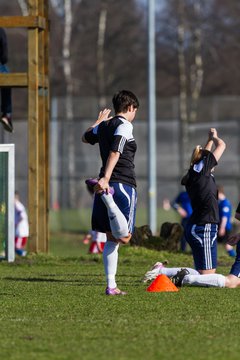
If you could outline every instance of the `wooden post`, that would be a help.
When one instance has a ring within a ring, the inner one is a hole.
[[[28,29],[28,73],[0,74],[0,86],[23,87],[28,87],[28,188],[28,207],[30,230],[30,250],[34,252],[48,252],[49,231],[48,226],[49,200],[49,147],[48,143],[49,139],[49,102],[48,59],[48,40],[49,36],[48,7],[48,0],[28,0],[28,6],[29,12],[28,16],[0,17],[0,26],[5,27],[24,27]]]
[[[48,208],[49,204],[48,197],[48,185],[49,181],[48,176],[48,121],[45,120],[49,117],[48,110],[48,90],[45,86],[45,84],[39,87],[39,102],[38,106],[39,110],[39,169],[39,237],[38,247],[39,245],[39,251],[43,252],[47,252],[48,248]],[[39,72],[43,77],[46,82],[47,78],[48,60],[48,56],[46,56],[46,52],[48,40],[47,32],[39,31]],[[45,0],[39,0],[39,15],[44,16],[47,8]]]
[[[40,86],[38,90],[38,94],[39,124],[38,132],[39,140],[38,146],[39,152],[39,184],[39,226],[39,237],[38,245],[39,251],[44,252],[45,250],[45,245],[46,221],[44,214],[46,210],[45,189],[45,162],[46,158],[45,143],[45,90],[44,86]],[[44,34],[41,30],[39,33],[39,73],[44,76],[45,72],[44,63]],[[43,4],[43,0],[39,0],[39,15],[43,16],[44,9]]]
[[[39,106],[38,91],[39,69],[39,51],[38,46],[39,36],[39,32],[37,28],[30,28],[28,31],[28,146],[28,164],[29,168],[28,177],[28,210],[29,216],[30,236],[29,243],[32,251],[39,252],[38,237],[39,230],[38,226],[39,212],[39,138],[38,133],[39,129]],[[38,15],[38,0],[28,0],[29,15]]]
[[[46,28],[44,32],[44,78],[47,83],[45,89],[45,134],[44,132],[45,138],[45,195],[46,205],[45,203],[46,208],[44,213],[45,217],[46,224],[45,243],[45,252],[48,252],[49,248],[49,200],[50,202],[49,195],[49,183],[50,179],[49,172],[49,155],[50,157],[49,150],[49,133],[50,105],[49,81],[49,76],[48,78],[49,70],[49,13],[48,0],[44,0],[44,16],[46,20]]]

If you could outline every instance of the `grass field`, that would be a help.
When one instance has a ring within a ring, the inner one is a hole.
[[[59,211],[50,211],[50,228],[52,232],[77,232],[88,231],[91,225],[91,208],[81,209],[63,209]],[[158,231],[160,228],[162,223],[166,221],[175,222],[180,220],[179,216],[175,210],[171,209],[168,211],[166,211],[161,208],[160,207],[157,211],[157,217]],[[147,218],[147,208],[138,208],[136,218],[136,226],[140,226],[148,223]]]
[[[53,234],[49,255],[30,255],[24,259],[17,259],[14,264],[0,263],[1,345],[1,360],[35,359],[39,360],[54,359],[70,360],[83,359],[117,359],[125,360],[138,359],[218,359],[239,359],[238,319],[239,309],[239,289],[182,288],[178,293],[146,293],[146,285],[140,281],[145,272],[156,261],[168,259],[171,266],[192,266],[192,258],[190,254],[174,254],[152,251],[141,248],[121,247],[119,258],[118,285],[129,293],[126,297],[108,297],[104,295],[105,283],[101,255],[87,255],[87,246],[82,245],[81,236],[73,234]],[[221,251],[219,272],[227,273],[232,260]]]

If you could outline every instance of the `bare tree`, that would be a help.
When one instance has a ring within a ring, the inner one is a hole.
[[[196,121],[197,117],[198,101],[201,93],[203,80],[203,65],[201,49],[202,42],[201,39],[201,27],[199,18],[200,16],[200,1],[196,0],[193,5],[193,16],[195,20],[191,29],[186,18],[186,4],[182,1],[178,1],[179,24],[178,25],[178,51],[179,73],[179,82],[180,86],[179,103],[180,129],[180,148],[181,146],[180,172],[182,173],[186,166],[185,155],[189,153],[189,123]],[[190,33],[189,39],[193,41],[188,45],[193,47],[193,63],[187,64],[187,56],[186,51],[187,47],[185,42],[186,36],[186,32]],[[188,10],[191,8],[189,5]]]
[[[72,0],[51,0],[51,3],[57,15],[63,19],[63,32],[62,55],[63,72],[66,86],[65,105],[66,111],[65,120],[65,128],[63,136],[63,152],[66,166],[63,172],[64,173],[62,185],[63,187],[61,193],[63,200],[64,205],[68,202],[67,200],[69,197],[69,205],[72,207],[76,205],[77,198],[76,197],[76,186],[70,182],[75,178],[75,145],[74,136],[75,132],[74,125],[73,102],[73,88],[72,65],[71,51],[72,29],[73,21]],[[68,136],[65,136],[66,132]]]
[[[198,102],[202,88],[203,80],[203,68],[202,53],[201,49],[202,45],[202,34],[200,22],[199,20],[200,10],[201,9],[199,1],[194,1],[194,9],[197,21],[195,26],[193,30],[193,35],[194,57],[194,64],[191,65],[190,77],[191,79],[191,99],[190,108],[189,121],[192,122],[196,121],[197,115],[197,110]]]
[[[178,51],[179,73],[179,82],[180,86],[179,101],[179,110],[180,126],[179,139],[180,153],[179,151],[180,157],[180,162],[179,160],[180,168],[180,174],[182,174],[185,169],[185,154],[186,154],[189,141],[188,128],[188,122],[187,99],[188,94],[187,87],[187,70],[185,56],[184,47],[185,31],[186,23],[184,7],[184,3],[180,0],[178,3],[179,20],[178,29]]]
[[[103,0],[101,2],[101,6],[99,18],[98,30],[97,51],[97,80],[98,92],[99,104],[99,108],[102,108],[106,106],[106,90],[105,81],[106,83],[105,74],[105,64],[104,53],[105,35],[106,29],[107,15],[107,11],[106,2],[107,1]]]
[[[63,44],[62,52],[63,58],[63,68],[65,77],[66,87],[66,111],[67,129],[68,137],[66,138],[67,142],[68,162],[68,174],[70,179],[74,179],[75,171],[75,148],[74,139],[73,106],[73,85],[72,80],[71,55],[71,46],[72,24],[73,21],[72,16],[72,0],[64,0],[64,21]],[[76,197],[76,187],[70,183],[69,186],[69,199],[71,207],[75,205]],[[65,190],[66,192],[66,184],[64,184]]]
[[[20,7],[21,11],[23,15],[23,16],[27,16],[28,14],[28,6],[26,0],[18,0],[18,3]]]

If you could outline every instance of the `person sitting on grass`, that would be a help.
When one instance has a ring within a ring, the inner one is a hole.
[[[191,275],[187,269],[183,269],[176,274],[172,280],[176,286],[195,286],[208,287],[233,288],[240,287],[240,233],[233,235],[228,238],[227,243],[232,246],[237,244],[236,253],[237,253],[235,261],[231,268],[230,273],[226,276],[220,274],[198,275]],[[240,220],[240,202],[235,213],[235,218]]]
[[[186,286],[217,287],[222,288],[233,288],[240,287],[240,233],[238,233],[229,237],[227,241],[231,246],[237,244],[237,248],[236,251],[237,253],[235,261],[231,268],[230,273],[226,276],[219,274],[201,274],[190,268],[168,268],[164,267],[162,263],[156,263],[152,270],[146,273],[144,278],[145,282],[151,280],[160,274],[164,274],[171,278],[172,281],[177,287]],[[236,211],[235,218],[240,220],[240,202]]]

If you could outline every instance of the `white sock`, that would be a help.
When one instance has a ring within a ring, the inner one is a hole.
[[[107,286],[111,288],[116,288],[117,286],[115,279],[116,274],[117,270],[118,258],[118,252],[119,244],[111,241],[107,241],[104,247],[103,254],[103,258],[105,273],[107,282]]]
[[[114,200],[111,194],[105,194],[105,193],[101,195],[102,202],[103,201],[107,208],[109,219],[112,235],[117,239],[124,237],[127,237],[129,233],[127,220],[114,201]]]
[[[203,287],[221,287],[221,288],[225,287],[225,276],[224,276],[220,274],[208,274],[204,275],[187,275],[183,278],[182,285],[202,286]]]
[[[159,273],[162,274],[167,275],[165,276],[171,277],[176,275],[178,271],[179,271],[183,268],[171,268],[163,267],[161,268]],[[190,268],[186,268],[192,276],[193,275],[200,275],[198,271],[194,269]]]

